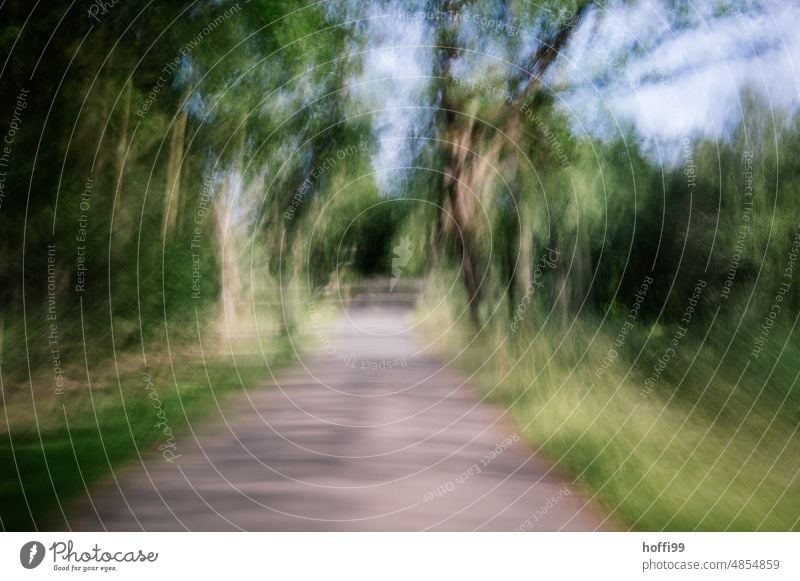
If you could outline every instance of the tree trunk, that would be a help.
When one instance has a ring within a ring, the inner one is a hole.
[[[166,178],[164,223],[165,235],[169,236],[174,231],[177,224],[179,211],[182,201],[180,182],[184,148],[185,134],[188,114],[183,108],[174,119],[170,136],[170,147]]]
[[[451,72],[453,61],[458,58],[459,50],[457,46],[458,32],[454,24],[459,19],[446,19],[439,29],[438,44],[441,55],[437,73],[441,80],[442,150],[445,200],[442,225],[452,222],[452,228],[442,228],[453,239],[460,261],[471,317],[475,325],[479,324],[479,308],[482,297],[482,283],[489,273],[489,265],[484,263],[480,246],[480,217],[476,211],[478,195],[483,197],[484,207],[488,206],[493,181],[497,178],[501,160],[505,159],[504,173],[511,175],[516,173],[520,153],[516,147],[522,131],[523,119],[521,106],[530,102],[541,84],[541,80],[564,46],[589,5],[587,1],[579,3],[573,16],[562,24],[551,38],[543,42],[533,55],[527,69],[509,86],[520,87],[515,96],[519,106],[500,108],[499,118],[477,126],[475,119],[469,112],[475,99],[481,99],[480,95],[465,97],[455,90]],[[519,233],[522,264],[520,275],[524,293],[530,280],[532,264],[532,232],[524,223]],[[461,3],[453,0],[445,3],[443,9],[452,13],[459,13]],[[487,136],[489,124],[504,130]]]

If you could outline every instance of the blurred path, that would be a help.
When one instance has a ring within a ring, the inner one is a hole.
[[[360,294],[334,324],[325,327],[319,319],[312,330],[319,349],[303,357],[303,362],[280,374],[277,383],[252,391],[226,406],[224,418],[212,419],[178,442],[179,459],[169,464],[156,451],[145,456],[145,464],[132,466],[117,474],[118,485],[110,477],[70,508],[70,525],[77,530],[436,530],[593,530],[602,519],[593,507],[584,507],[585,499],[518,438],[514,427],[493,408],[479,402],[478,396],[453,372],[417,350],[421,346],[411,338],[413,292],[396,288],[394,293]]]

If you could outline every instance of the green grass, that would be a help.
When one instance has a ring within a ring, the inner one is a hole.
[[[508,333],[506,324],[491,324],[476,336],[465,320],[454,322],[455,305],[432,309],[445,291],[439,288],[420,311],[431,338],[448,329],[438,342],[442,356],[454,356],[465,370],[476,373],[473,383],[510,410],[523,435],[571,474],[607,512],[609,526],[639,530],[777,530],[800,530],[800,440],[798,436],[800,387],[794,382],[800,360],[800,343],[785,330],[774,329],[766,354],[746,365],[752,346],[754,322],[747,318],[738,333],[734,333],[736,314],[723,312],[711,328],[707,322],[695,321],[650,394],[643,397],[642,388],[658,357],[666,350],[676,328],[640,321],[619,351],[619,357],[600,377],[595,373],[612,344],[621,322],[587,315],[566,323],[531,316],[530,325],[516,334]]]
[[[143,379],[142,355],[130,350],[119,355],[119,375],[109,361],[89,362],[93,378],[90,390],[83,368],[83,382],[79,378],[61,395],[54,395],[46,376],[34,381],[34,388],[5,388],[4,433],[0,434],[0,466],[4,467],[0,481],[0,515],[3,530],[49,530],[67,528],[60,508],[80,494],[93,482],[135,460],[139,454],[166,442],[162,429],[155,425],[159,420]],[[192,343],[173,347],[174,375],[165,350],[153,345],[148,348],[148,370],[170,430],[179,438],[190,423],[195,430],[233,395],[257,386],[277,368],[293,359],[293,352],[285,339],[274,333],[265,339],[266,363],[254,335],[240,337],[235,344],[204,345],[205,358]],[[37,410],[34,416],[32,392]]]

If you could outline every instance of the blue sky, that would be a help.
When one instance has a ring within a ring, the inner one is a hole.
[[[743,87],[758,93],[772,109],[795,112],[800,104],[800,2],[688,2],[686,12],[678,18],[662,1],[650,0],[634,3],[612,2],[607,9],[594,11],[584,23],[561,61],[561,66],[551,79],[554,84],[573,87],[564,94],[564,106],[592,132],[613,133],[614,120],[631,121],[645,138],[667,144],[680,140],[686,135],[719,138],[741,119],[740,97]]]
[[[744,87],[756,92],[772,110],[795,112],[800,104],[800,0],[711,0],[675,2],[664,0],[610,0],[604,8],[593,7],[546,79],[577,133],[589,133],[592,137],[611,138],[632,125],[647,145],[658,146],[662,160],[672,158],[686,136],[720,139],[741,119],[740,96]],[[412,109],[418,105],[431,105],[430,76],[433,66],[435,20],[397,16],[423,7],[413,2],[364,3],[348,18],[363,18],[366,41],[364,67],[351,83],[352,94],[365,108],[382,111],[373,117],[379,144],[375,159],[376,168],[399,167],[413,162],[414,153],[403,138],[423,133],[431,113]],[[472,25],[470,19],[462,25],[462,42],[473,50],[463,55],[455,70],[459,77],[475,80],[502,79],[511,62],[525,63],[537,45],[540,35],[534,26],[524,27],[516,42],[497,29]],[[390,189],[391,174],[384,174],[378,178],[384,188]],[[498,14],[488,13],[501,19],[504,12],[498,8]]]

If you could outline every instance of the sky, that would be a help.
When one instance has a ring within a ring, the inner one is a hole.
[[[676,159],[683,139],[701,137],[723,139],[742,117],[740,97],[745,87],[761,96],[771,109],[794,113],[800,105],[800,0],[632,0],[609,0],[603,8],[593,7],[545,80],[563,111],[570,117],[574,132],[611,140],[632,125],[649,151],[658,150],[663,164]],[[379,143],[374,159],[375,168],[401,167],[412,163],[415,152],[408,137],[424,134],[430,127],[430,111],[418,107],[433,104],[430,76],[433,69],[435,19],[401,16],[422,9],[422,2],[394,1],[360,3],[355,0],[350,4],[362,22],[366,50],[362,71],[352,79],[351,92],[366,110],[374,110],[375,133]],[[474,26],[471,19],[462,26],[462,41],[474,51],[465,54],[455,69],[459,76],[479,79],[511,62],[525,63],[541,35],[534,25],[521,26],[517,38],[509,42],[508,33],[489,26]],[[396,180],[391,172],[378,175],[379,186],[389,192]],[[501,2],[494,11],[491,4],[482,3],[483,16],[505,17]]]
[[[430,104],[429,88],[432,65],[432,30],[424,19],[399,16],[417,9],[421,3],[397,2],[382,4],[376,2],[367,4],[366,12],[361,14],[366,28],[366,46],[353,49],[365,52],[363,70],[350,82],[351,93],[365,110],[374,111],[373,124],[377,139],[377,150],[374,155],[373,166],[381,170],[376,175],[377,184],[386,194],[398,193],[405,170],[383,171],[387,169],[407,167],[413,163],[420,144],[411,138],[422,133],[430,120],[432,110],[423,107]]]
[[[772,109],[795,112],[800,104],[800,1],[689,2],[687,13],[678,19],[663,2],[650,0],[629,6],[621,2],[612,2],[606,10],[593,11],[578,31],[552,80],[556,85],[572,86],[564,94],[563,106],[584,123],[588,131],[606,135],[614,132],[614,121],[631,121],[644,138],[666,144],[675,143],[688,135],[721,139],[742,117],[740,98],[742,89],[746,88],[758,94]],[[729,8],[720,15],[723,4]]]

